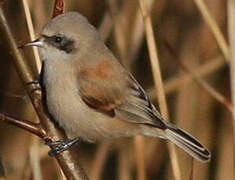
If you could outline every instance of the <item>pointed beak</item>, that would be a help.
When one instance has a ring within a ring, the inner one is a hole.
[[[41,39],[36,39],[35,41],[29,42],[21,46],[19,46],[19,48],[23,48],[27,46],[32,46],[43,47],[44,44],[43,41],[39,40]]]

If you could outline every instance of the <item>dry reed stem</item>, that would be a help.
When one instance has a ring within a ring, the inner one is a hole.
[[[206,96],[206,98],[202,98],[202,95],[207,94],[206,92],[200,90],[201,87],[194,82],[183,84],[179,89],[176,94],[177,98],[175,106],[176,108],[176,114],[173,116],[176,117],[177,125],[178,126],[187,131],[190,132],[201,141],[204,142],[206,138],[210,136],[207,125],[205,121],[206,120],[204,113],[207,108],[205,105],[206,101],[211,96]],[[200,57],[201,49],[196,45],[192,43],[192,39],[194,35],[190,34],[183,43],[181,51],[177,51],[177,55],[179,52],[182,60],[183,58],[183,62],[188,62],[190,65],[190,69],[196,69],[196,68],[200,62]],[[205,180],[206,171],[202,171],[207,167],[203,164],[194,162],[204,169],[200,171],[194,167],[192,167],[192,157],[187,155],[182,150],[177,150],[180,163],[183,162],[180,167],[182,171],[182,179],[186,179],[193,178],[193,176],[189,177],[190,171],[195,171],[200,172],[200,179],[198,175],[194,174],[196,179]],[[198,134],[198,129],[202,130],[203,127],[203,132],[204,136],[199,136],[202,134]],[[172,66],[175,66],[174,61],[176,57],[175,56],[171,58],[173,62]],[[179,73],[184,74],[184,72],[182,71]]]
[[[197,76],[199,77],[203,77],[215,72],[215,71],[219,69],[226,64],[223,59],[223,58],[219,56],[219,57],[209,60],[204,64],[198,67],[197,66],[193,72],[197,72]],[[173,92],[174,91],[175,91],[182,86],[182,84],[190,83],[193,79],[187,74],[181,74],[173,77],[168,80],[165,81],[164,84],[165,93],[168,94]],[[149,92],[152,94],[153,94],[154,89],[152,88],[153,89]]]
[[[200,92],[197,91],[197,86],[195,89],[195,83],[189,83],[187,84],[182,84],[182,86],[178,89],[175,102],[176,102],[175,107],[175,111],[174,118],[177,123],[177,127],[178,126],[185,130],[189,132],[193,132],[192,125],[193,124],[195,124],[195,120],[194,116],[197,105],[194,98],[191,97],[197,97]],[[183,42],[182,47],[181,54],[183,57],[183,59],[190,59],[189,63],[193,66],[191,67],[196,67],[197,61],[198,50],[195,50],[195,48],[190,48],[191,38],[187,37],[185,42]],[[188,175],[190,171],[191,163],[191,157],[179,148],[176,150],[177,152],[179,162],[185,162],[181,164],[180,163],[181,174],[181,178],[184,179],[188,179]],[[174,61],[173,64],[174,66]]]
[[[30,163],[32,168],[33,176],[35,180],[40,180],[42,179],[40,162],[39,155],[39,139],[35,137],[32,137],[31,140],[31,145],[29,151]],[[25,14],[27,25],[29,33],[30,39],[32,41],[36,39],[34,29],[31,15],[29,7],[28,0],[22,0],[23,6],[23,7]],[[31,47],[33,48],[33,52],[36,65],[37,73],[40,73],[41,65],[41,61],[39,56],[39,52],[37,47]],[[36,114],[35,117],[36,119]]]
[[[130,68],[132,64],[134,60],[135,60],[138,58],[137,56],[139,52],[142,40],[143,40],[144,34],[144,27],[142,15],[141,10],[140,8],[137,8],[137,11],[134,18],[133,23],[132,31],[130,35],[131,35],[129,46],[128,55],[127,53],[128,59],[127,57],[128,62],[126,64],[130,66]],[[158,140],[152,139],[151,141],[150,139],[148,146],[151,144],[151,148],[148,148],[147,152],[146,150],[146,146],[144,147],[145,149],[145,155],[146,161],[145,159],[146,168],[144,169],[147,169],[148,165],[146,164],[154,163],[153,161],[152,163],[152,158],[156,152],[156,150],[159,146],[160,145]],[[154,0],[148,0],[147,2],[146,0],[146,5],[149,11],[149,13],[151,13],[153,8],[154,8]],[[163,158],[161,158],[158,164],[161,164]],[[154,95],[156,95],[156,91],[154,88]],[[139,150],[136,149],[137,153]],[[138,166],[136,167],[142,167],[140,166],[136,165]],[[138,145],[135,147],[139,147]],[[139,141],[134,141],[137,142]]]
[[[29,31],[29,35],[31,40],[32,41],[36,39],[34,30],[32,21],[32,17],[31,16],[29,7],[28,2],[27,0],[22,0],[23,4],[23,7],[25,14],[27,25]],[[40,57],[39,55],[38,48],[36,47],[31,47],[33,48],[33,52],[34,56],[37,69],[37,73],[39,74],[40,73],[41,63]]]
[[[136,14],[136,16],[134,20],[133,27],[133,32],[131,34],[131,39],[129,47],[128,57],[127,58],[129,66],[130,66],[131,62],[136,58],[138,52],[141,45],[141,42],[143,38],[144,34],[144,28],[142,16],[141,11],[138,7]],[[146,3],[147,6],[149,10],[149,12],[151,12],[153,7],[154,1],[155,0],[148,0]]]
[[[189,178],[187,179],[192,180],[194,179],[193,173],[194,175],[194,162],[192,158],[191,165],[191,169],[189,174]]]
[[[160,111],[162,115],[165,120],[169,120],[167,105],[164,91],[159,62],[158,58],[157,49],[155,42],[152,25],[150,16],[144,0],[139,0],[141,11],[143,16],[143,20],[145,25],[145,31],[147,39],[148,47],[151,63],[152,71],[154,80],[154,84],[157,92],[157,95],[159,103]],[[178,161],[177,156],[174,145],[168,142],[168,146],[171,158],[170,158],[174,175],[175,180],[179,180],[181,179],[181,175]]]
[[[28,152],[28,157],[26,157],[26,159],[24,163],[24,164],[20,170],[22,171],[22,173],[19,177],[19,179],[23,179],[21,180],[26,179],[30,179],[31,173],[32,175],[31,170],[30,164],[29,160],[30,162],[29,154]]]
[[[145,25],[145,31],[147,38],[148,47],[150,58],[153,76],[154,78],[154,83],[157,93],[160,109],[162,115],[166,120],[170,119],[168,117],[168,113],[166,100],[163,88],[163,86],[160,69],[159,61],[157,52],[157,48],[155,43],[153,30],[150,16],[149,15],[147,8],[144,1],[143,0],[139,0],[142,14],[144,23]]]
[[[235,20],[234,22],[235,16],[235,0],[229,0],[227,1],[228,23],[228,35],[230,46],[230,57],[231,55],[230,72],[231,90],[231,96],[233,107],[233,114],[232,112],[233,118],[233,154],[232,169],[234,170],[235,165],[235,158],[234,154],[235,150],[234,143],[235,145],[235,31],[234,33],[235,25]],[[233,172],[233,177],[235,177],[234,171]]]
[[[118,174],[117,172],[118,176],[117,179],[120,180],[129,180],[133,179],[131,177],[131,170],[130,170],[132,166],[132,162],[131,164],[130,159],[128,155],[129,155],[126,148],[128,147],[126,145],[125,148],[123,146],[119,146],[118,149]]]
[[[32,141],[29,151],[30,161],[31,168],[33,173],[33,179],[36,180],[42,180],[41,168],[40,164],[39,151],[39,141],[37,140],[40,140],[35,138],[37,137],[32,137],[31,141]]]
[[[218,165],[217,163],[214,179],[221,180],[230,180],[234,179],[234,164],[233,157],[234,153],[233,148],[231,148],[233,145],[233,140],[232,123],[229,121],[223,121],[222,123],[221,121],[220,131],[218,135],[217,136],[217,147],[219,147],[217,150],[217,157]],[[225,115],[224,115],[226,119],[229,118],[230,120],[231,116],[228,114],[227,114]],[[222,137],[221,135],[222,133]]]
[[[228,18],[228,35],[230,46],[231,60],[230,67],[231,92],[233,108],[233,140],[235,144],[235,30],[235,0],[228,0],[227,4]],[[234,161],[235,163],[235,158]]]
[[[208,9],[205,4],[204,0],[194,0],[202,15],[204,19],[208,25],[212,32],[215,37],[216,40],[218,44],[220,49],[221,49],[222,53],[225,58],[226,61],[229,62],[230,62],[229,55],[229,47],[218,25],[210,13]]]
[[[145,143],[144,138],[140,136],[136,136],[134,139],[135,150],[135,154],[137,169],[137,179],[140,180],[145,180],[146,178],[146,169],[144,159],[144,151],[145,153],[144,149],[145,145],[144,145]]]
[[[230,180],[234,179],[234,157],[233,159],[234,153],[233,148],[231,148],[233,145],[233,132],[232,123],[229,121],[222,121],[221,124],[219,133],[217,137],[217,147],[219,147],[217,150],[217,159],[218,165],[217,163],[214,179],[219,180]],[[228,113],[223,115],[223,117],[228,118],[230,119],[231,117]]]
[[[216,144],[215,136],[214,131],[215,125],[218,121],[217,122],[218,119],[213,116],[215,103],[213,99],[204,91],[200,91],[200,87],[196,85],[195,88],[197,92],[197,96],[193,96],[195,107],[194,112],[191,117],[195,121],[192,125],[192,131],[200,141],[213,151]],[[194,176],[195,180],[208,180],[211,174],[210,173],[210,168],[212,164],[212,163],[211,163],[203,164],[195,161],[194,166]],[[212,162],[216,159],[213,152],[212,157]],[[209,79],[213,80],[216,80],[216,77],[212,77]]]
[[[111,16],[114,23],[114,34],[115,42],[117,46],[119,55],[120,57],[120,61],[122,62],[126,59],[127,49],[127,44],[124,29],[123,23],[124,19],[123,12],[120,12],[119,14],[119,9],[116,0],[108,0],[109,7]]]
[[[131,4],[132,7],[133,5],[131,1],[126,1],[123,5],[123,6],[119,14],[118,13],[117,12],[117,4],[115,3],[110,4],[110,6],[114,6],[113,8],[111,7],[113,10],[113,16],[117,23],[114,24],[117,25],[113,28],[116,28],[115,34],[116,40],[120,40],[118,44],[122,60],[123,63],[128,70],[131,71],[131,63],[136,56],[142,41],[144,33],[144,27],[141,12],[141,11],[138,7],[135,11],[135,23],[133,23],[133,28],[132,26],[129,30],[128,22],[130,23],[131,12],[129,9]],[[144,145],[145,142],[143,137],[138,136],[134,138],[135,155],[136,163],[137,171],[136,169],[137,175],[137,179],[142,180],[146,179],[146,168],[144,156],[144,150],[145,146]],[[147,7],[152,8],[153,6],[154,0],[151,0],[147,1]],[[126,38],[126,32],[130,33],[130,38]],[[119,160],[121,161],[125,160],[123,158]],[[116,16],[115,18],[115,13],[119,15]],[[124,173],[122,174],[126,174],[128,173]],[[125,170],[128,171],[128,169]]]
[[[116,40],[121,57],[122,62],[129,71],[131,71],[131,63],[130,65],[131,60],[128,58],[129,52],[130,52],[132,47],[136,47],[136,51],[140,44],[141,41],[137,42],[134,43],[137,43],[133,46],[132,46],[134,42],[129,38],[126,36],[127,32],[130,33],[130,26],[128,26],[128,21],[130,24],[131,11],[129,10],[131,3],[131,1],[124,1],[120,12],[118,16],[114,17],[115,21],[115,25],[114,27]],[[146,167],[144,159],[144,141],[145,143],[144,137],[139,136],[135,136],[137,137],[134,137],[134,143],[136,170],[136,179],[141,180],[145,180],[146,178]],[[121,173],[123,177],[127,178],[129,173],[130,169],[132,165],[128,165],[130,166],[125,166],[126,168],[121,167],[122,173]],[[113,6],[113,15],[117,14],[117,3],[112,3],[114,4],[109,4]],[[144,30],[143,29],[143,22],[142,24],[142,30],[140,27],[141,33],[136,35],[140,35],[139,41],[140,39],[142,39]],[[125,163],[127,161],[123,158],[120,158],[120,165]],[[135,28],[134,30],[139,30],[139,28]],[[134,35],[132,31],[131,34],[133,34]],[[139,13],[141,16],[140,12]]]
[[[222,57],[219,56],[219,57],[208,60],[209,61],[202,65],[199,65],[201,66],[195,68],[195,70],[193,70],[194,73],[197,72],[197,76],[199,77],[203,77],[215,72],[217,70],[223,66],[225,65],[225,63]],[[166,94],[169,94],[177,90],[184,84],[190,83],[194,79],[188,74],[178,74],[180,75],[176,75],[171,78],[170,78],[164,82],[164,89]],[[155,88],[149,88],[148,91],[149,96],[153,98],[156,96],[155,92]]]
[[[46,0],[37,0],[37,2],[36,4],[34,0],[30,0],[34,2],[31,7],[32,11],[34,12],[33,14],[35,18],[35,22],[36,26],[35,31],[37,35],[43,27],[46,21],[46,16],[44,11],[45,7],[45,3],[42,3]]]
[[[103,18],[102,22],[99,27],[98,29],[99,33],[104,41],[106,41],[111,31],[112,25],[112,21],[109,13],[107,12],[106,12]]]
[[[111,141],[103,141],[99,146],[94,159],[95,159],[92,166],[92,169],[90,177],[91,180],[97,180],[101,179],[101,175],[104,165],[105,164],[110,147]]]
[[[181,68],[183,70],[189,74],[190,75],[191,75],[194,80],[202,87],[213,97],[218,101],[221,103],[232,113],[232,105],[230,101],[228,100],[221,94],[211,86],[205,81],[199,77],[198,77],[196,73],[195,73],[189,68],[180,60],[178,56],[172,48],[167,42],[166,45],[168,48],[170,52],[173,56],[173,58],[178,64]]]

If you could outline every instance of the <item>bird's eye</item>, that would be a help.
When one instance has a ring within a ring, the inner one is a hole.
[[[56,36],[55,41],[57,43],[63,42],[61,41],[63,40],[62,37]]]

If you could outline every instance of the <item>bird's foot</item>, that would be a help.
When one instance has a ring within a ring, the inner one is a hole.
[[[74,145],[78,143],[79,141],[80,143],[80,139],[77,136],[77,138],[65,140],[61,140],[57,141],[46,142],[46,145],[51,146],[49,147],[53,147],[51,148],[53,149],[48,152],[49,156],[54,156],[69,149],[70,148]]]

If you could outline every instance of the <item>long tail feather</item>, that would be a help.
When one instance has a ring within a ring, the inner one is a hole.
[[[185,151],[190,155],[198,160],[202,162],[206,162],[210,161],[211,155],[209,151],[196,139],[186,132],[179,128],[171,124],[167,124],[168,128],[165,130],[167,139],[168,139],[175,144],[181,148]]]

